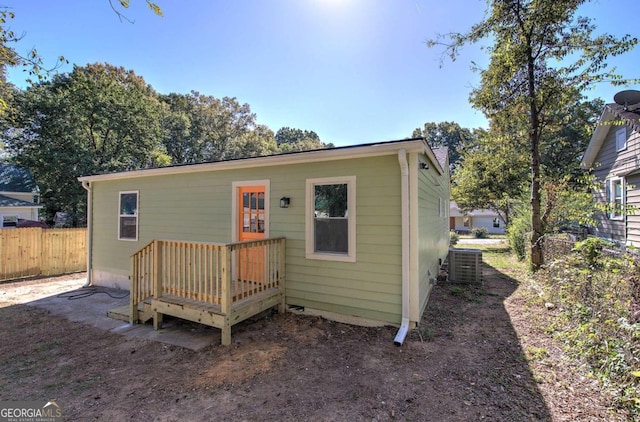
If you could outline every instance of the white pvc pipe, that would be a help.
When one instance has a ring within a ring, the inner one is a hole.
[[[91,286],[92,282],[92,270],[91,266],[92,258],[92,222],[91,218],[92,212],[92,191],[90,182],[86,181],[82,181],[82,186],[87,192],[87,280],[83,287],[84,288]]]
[[[402,228],[402,318],[400,327],[394,339],[394,344],[398,346],[402,345],[408,332],[410,321],[409,317],[410,311],[410,305],[409,301],[410,295],[410,258],[409,254],[410,250],[410,226],[409,195],[409,174],[406,150],[400,149],[398,152],[398,157],[401,173],[401,206]]]

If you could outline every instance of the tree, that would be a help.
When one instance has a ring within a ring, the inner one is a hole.
[[[272,154],[277,151],[273,132],[265,126],[257,124],[255,115],[248,104],[240,104],[235,98],[225,97],[220,99],[193,91],[189,94],[179,94],[173,93],[162,97],[162,101],[169,106],[162,122],[166,133],[162,143],[175,164],[188,164]]]
[[[460,160],[461,156],[461,151],[465,145],[470,144],[477,136],[476,132],[469,129],[460,127],[456,122],[442,122],[438,123],[430,122],[426,122],[423,127],[414,129],[411,137],[424,137],[429,145],[433,148],[447,147],[449,152],[449,161],[452,168],[456,166]]]
[[[460,209],[467,211],[478,209],[489,209],[495,211],[507,225],[510,221],[510,215],[514,201],[522,196],[526,184],[528,180],[526,168],[526,155],[500,134],[499,129],[494,127],[488,131],[478,131],[479,136],[473,144],[468,146],[463,150],[459,164],[452,177],[452,196]]]
[[[275,139],[280,152],[290,152],[314,150],[319,149],[330,148],[334,146],[331,142],[327,144],[323,143],[318,135],[313,131],[304,130],[287,127],[283,127],[278,130],[275,135]]]
[[[143,79],[130,70],[105,64],[95,64],[82,67],[75,66],[71,73],[53,76],[52,80],[35,84],[16,97],[16,106],[12,113],[12,125],[4,131],[7,148],[16,164],[30,168],[40,188],[46,216],[51,219],[56,211],[66,211],[74,218],[83,215],[86,195],[76,178],[82,175],[131,170],[169,164],[170,160],[162,147],[160,119],[162,107],[155,92]]]
[[[576,16],[577,8],[588,0],[489,0],[487,17],[464,34],[456,33],[441,36],[427,43],[431,46],[444,44],[451,58],[455,59],[461,46],[491,37],[494,45],[488,49],[491,56],[488,68],[481,71],[481,85],[472,91],[470,99],[473,105],[484,112],[489,118],[513,108],[521,108],[526,111],[529,149],[531,219],[532,223],[531,250],[531,269],[536,270],[543,264],[542,247],[544,229],[541,210],[541,140],[548,120],[552,118],[547,109],[563,102],[567,90],[577,90],[581,92],[595,83],[606,80],[621,81],[621,77],[607,68],[606,58],[610,55],[620,55],[637,45],[637,39],[627,35],[619,39],[608,34],[597,36],[592,35],[595,29],[591,19]]]

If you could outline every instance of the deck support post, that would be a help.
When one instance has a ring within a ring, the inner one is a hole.
[[[228,316],[225,316],[225,319],[224,326],[221,330],[221,344],[225,346],[227,346],[231,344],[231,324]]]
[[[162,328],[163,318],[163,314],[157,311],[157,309],[153,309],[153,324],[154,330],[158,330]]]
[[[162,297],[163,290],[162,275],[162,242],[154,239],[153,244],[153,298],[158,299]],[[162,328],[163,314],[159,312],[154,307],[153,312],[153,325],[155,330]]]
[[[286,241],[283,237],[280,241],[278,265],[278,288],[282,297],[278,306],[278,313],[284,314],[286,310],[285,279],[285,269]]]
[[[159,299],[162,295],[163,284],[162,281],[162,242],[154,239],[153,244],[153,299]]]
[[[137,324],[139,320],[137,298],[138,300],[138,261],[132,257],[130,262],[130,302],[129,323],[132,325]]]
[[[222,337],[221,341],[223,345],[231,345],[231,326],[230,317],[232,305],[231,277],[232,265],[231,252],[229,247],[224,247],[221,252],[221,259],[222,263],[221,274],[222,278],[221,293],[221,312],[225,317],[224,322],[224,326],[222,329]]]

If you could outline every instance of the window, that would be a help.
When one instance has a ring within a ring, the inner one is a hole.
[[[2,216],[2,227],[4,228],[13,227],[17,227],[18,221],[18,216]]]
[[[467,216],[464,216],[463,219],[463,227],[469,228],[470,226],[470,222],[471,218]]]
[[[119,197],[119,223],[118,240],[124,240],[137,241],[138,237],[138,191],[126,191],[124,192],[120,192]]]
[[[615,220],[622,220],[624,217],[624,190],[623,179],[619,178],[612,178],[607,181],[608,192],[607,192],[609,207],[609,218]]]
[[[500,226],[500,219],[498,217],[494,217],[496,218],[493,218],[493,228],[499,228]]]
[[[627,136],[626,131],[626,127],[622,127],[622,128],[617,129],[615,133],[616,139],[616,151],[621,151],[625,149],[626,149],[626,140]]]
[[[355,237],[356,233],[355,226],[355,176],[346,177],[315,179],[308,179],[306,183],[306,258],[315,259],[355,262]]]

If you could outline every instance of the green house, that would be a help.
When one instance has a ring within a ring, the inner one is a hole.
[[[88,194],[89,256],[89,279],[93,285],[131,289],[131,256],[154,240],[227,243],[251,241],[258,239],[284,238],[285,301],[289,309],[361,325],[392,324],[400,326],[399,341],[420,319],[442,262],[448,254],[450,185],[446,149],[433,149],[421,138],[260,157],[79,177]]]

